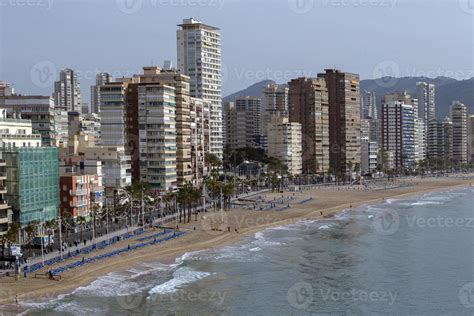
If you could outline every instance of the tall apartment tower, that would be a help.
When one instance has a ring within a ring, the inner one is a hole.
[[[378,119],[378,114],[376,100],[376,96],[375,92],[366,90],[364,90],[361,94],[361,109],[362,119],[367,118]]]
[[[354,169],[358,164],[360,167],[360,94],[359,75],[340,71],[333,69],[326,69],[324,73],[318,74],[318,77],[325,79],[328,92],[329,116],[330,165],[333,170],[345,173]]]
[[[415,161],[415,122],[414,118],[415,114],[414,107],[411,103],[411,97],[405,92],[397,92],[386,95],[382,98],[382,143],[383,151],[394,153],[394,168],[409,168],[413,166]]]
[[[235,102],[230,102],[225,104],[225,116],[224,120],[226,125],[226,145],[233,149],[248,147],[261,148],[261,143],[260,142],[262,134],[261,101],[261,99],[257,97],[245,96],[236,98]]]
[[[268,128],[268,154],[270,157],[274,157],[278,159],[287,166],[289,174],[298,175],[302,173],[302,150],[301,127],[301,123],[289,122],[288,117],[273,116]]]
[[[302,169],[303,173],[324,173],[328,172],[330,166],[329,161],[330,156],[329,149],[329,123],[328,92],[325,79],[319,78],[303,78],[294,79],[289,82],[288,102],[289,112],[289,122],[301,123],[302,145]]]
[[[419,117],[423,119],[425,122],[429,122],[431,120],[436,118],[435,85],[424,82],[417,82],[416,87],[417,92],[417,96],[419,103],[419,109],[418,113]]]
[[[152,189],[162,191],[169,191],[177,187],[177,181],[176,156],[177,148],[176,141],[175,88],[161,83],[154,84],[140,85],[138,89],[139,114],[140,164],[140,180],[149,183]]]
[[[177,57],[178,69],[184,74],[190,77],[190,96],[211,101],[211,144],[210,151],[222,158],[223,150],[222,100],[221,56],[221,36],[218,28],[203,23],[192,18],[188,19],[184,19],[182,24],[178,25],[180,29],[177,30]]]
[[[110,83],[111,79],[110,74],[105,72],[106,73],[100,73],[96,75],[96,84],[93,86],[91,86],[91,96],[90,107],[91,113],[94,113],[99,114],[100,112],[100,87],[106,84]]]
[[[211,131],[210,126],[210,109],[211,105],[210,101],[206,101],[198,98],[191,98],[190,106],[191,132],[191,154],[192,164],[193,184],[200,185],[203,183],[205,177],[208,173],[207,166],[205,162],[205,154],[209,152]]]
[[[273,116],[288,117],[288,88],[277,84],[268,84],[263,90],[263,118],[262,130],[265,135],[267,135],[267,126],[271,121]]]
[[[454,101],[451,106],[451,118],[453,126],[453,138],[452,142],[453,146],[453,160],[454,164],[466,164],[468,161],[468,118],[467,107],[459,101]]]
[[[149,67],[143,67],[143,74],[134,76],[134,83],[132,86],[154,85],[158,83],[169,86],[174,87],[175,117],[175,123],[174,127],[176,135],[176,167],[177,185],[181,186],[193,180],[192,163],[192,138],[191,133],[190,106],[191,99],[190,95],[190,78],[182,74],[177,70],[170,67],[161,68],[154,66]],[[131,98],[137,102],[136,96]],[[140,142],[137,138],[135,141]]]
[[[81,97],[80,84],[78,80],[77,75],[72,69],[64,69],[60,71],[59,77],[59,81],[55,81],[55,87],[53,96],[56,106],[60,107],[69,112],[70,111],[77,112],[81,113],[82,109],[82,101]]]

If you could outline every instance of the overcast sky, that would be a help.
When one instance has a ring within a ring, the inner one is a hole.
[[[223,81],[224,96],[258,81],[270,78],[282,83],[301,75],[314,76],[325,68],[335,68],[360,74],[362,79],[377,77],[384,75],[407,76],[425,75],[429,77],[446,76],[462,80],[473,76],[473,56],[474,0],[280,0],[23,0],[0,0],[0,80],[12,81],[17,93],[50,95],[53,90],[53,83],[60,69],[67,67],[75,69],[79,74],[84,101],[89,102],[89,86],[94,83],[95,72],[107,71],[116,76],[129,76],[140,71],[143,65],[162,65],[164,60],[172,60],[176,65],[176,26],[184,18],[195,17],[222,30]]]

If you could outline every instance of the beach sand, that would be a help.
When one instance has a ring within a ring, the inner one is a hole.
[[[31,276],[26,279],[22,277],[17,282],[14,278],[8,277],[0,278],[0,305],[0,311],[7,313],[22,310],[21,305],[17,307],[15,303],[16,296],[20,302],[31,301],[47,301],[53,299],[61,294],[66,294],[81,286],[88,285],[99,277],[111,272],[126,270],[145,262],[153,262],[172,263],[179,257],[186,253],[199,250],[219,248],[241,240],[244,236],[248,236],[269,227],[291,224],[306,219],[314,219],[321,218],[321,211],[326,216],[330,216],[345,209],[356,208],[362,205],[381,203],[385,200],[392,199],[404,198],[429,192],[449,190],[459,186],[471,186],[473,181],[472,175],[467,175],[463,177],[424,178],[408,178],[400,181],[413,185],[388,189],[376,190],[372,189],[364,190],[360,187],[352,188],[339,188],[335,186],[313,189],[300,192],[271,193],[259,194],[265,199],[271,201],[282,196],[294,196],[293,200],[284,203],[269,211],[250,210],[243,208],[233,208],[229,211],[224,212],[223,219],[220,211],[214,212],[210,207],[208,212],[199,214],[196,222],[193,214],[190,224],[179,224],[180,231],[188,232],[184,236],[164,243],[151,246],[97,262],[63,273],[61,281],[53,281],[46,278],[35,278]],[[136,241],[130,240],[120,242],[102,251],[107,252],[117,248],[122,248]],[[216,223],[220,223],[221,231],[213,231],[210,227],[216,227]],[[102,253],[98,251],[84,257],[91,257]],[[290,208],[283,211],[277,211],[288,204]],[[81,260],[76,258],[65,263]],[[64,261],[54,267],[65,265]],[[231,232],[226,231],[230,225]],[[298,203],[307,200],[303,205]],[[151,235],[148,231],[144,236]],[[395,185],[401,182],[395,181]]]

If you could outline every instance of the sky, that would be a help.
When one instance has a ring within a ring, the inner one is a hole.
[[[90,90],[97,72],[106,71],[117,77],[140,73],[143,66],[155,65],[161,66],[166,59],[176,64],[176,27],[185,18],[193,17],[221,29],[222,41],[223,95],[228,95],[261,80],[270,79],[282,83],[301,76],[313,76],[329,67],[360,74],[362,80],[391,75],[398,77],[411,76],[424,76],[429,77],[446,76],[460,80],[474,77],[474,0],[206,0],[0,0],[0,79],[12,83],[17,93],[51,95],[60,69],[71,68],[78,72],[84,101],[89,102]]]

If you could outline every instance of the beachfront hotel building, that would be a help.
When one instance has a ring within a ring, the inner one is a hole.
[[[329,125],[330,166],[334,171],[344,173],[354,171],[356,167],[360,165],[360,90],[359,75],[341,71],[334,69],[326,69],[324,73],[317,74],[319,78],[323,78],[326,82],[326,86],[328,93]]]
[[[458,101],[453,101],[450,110],[451,118],[453,129],[452,143],[453,149],[453,163],[456,165],[467,164],[468,160],[468,114],[467,107],[462,103]]]
[[[205,24],[200,21],[191,18],[189,19],[184,19],[182,24],[178,25],[177,36],[177,58],[178,68],[181,73],[190,77],[190,96],[211,101],[211,152],[222,158],[223,150],[222,98],[222,80],[221,57],[221,35],[218,28]]]
[[[239,97],[235,99],[235,102],[229,102],[224,105],[224,119],[226,134],[226,145],[233,149],[248,147],[260,148],[263,146],[260,142],[262,135],[261,99],[257,97],[245,96],[247,97]]]
[[[62,215],[68,214],[75,220],[79,217],[90,218],[92,210],[101,206],[102,174],[96,173],[89,174],[84,170],[73,169],[60,176],[60,211]]]
[[[210,134],[211,136],[210,118],[211,102],[197,98],[191,98],[190,106],[191,148],[193,182],[193,184],[198,186],[202,184],[205,178],[208,174],[207,166],[205,160],[206,153],[211,152],[209,151],[210,145]]]
[[[92,86],[91,85],[90,105],[90,109],[91,113],[99,114],[100,112],[100,87],[111,82],[111,77],[109,73],[103,72],[105,73],[98,73],[96,76],[96,84]]]
[[[289,90],[287,87],[276,84],[270,84],[265,86],[263,90],[263,108],[262,127],[262,131],[264,135],[268,135],[267,128],[271,121],[273,116],[288,117],[288,94]]]
[[[190,82],[190,77],[182,74],[176,69],[172,68],[170,62],[165,62],[165,66],[161,68],[155,66],[143,67],[143,74],[134,76],[129,91],[130,96],[131,108],[138,108],[139,106],[132,103],[139,102],[138,90],[143,86],[160,84],[169,86],[174,89],[174,103],[175,123],[172,128],[176,134],[176,185],[181,186],[193,180],[192,163],[192,135],[190,115],[191,111]],[[138,120],[142,120],[142,112],[139,112]]]
[[[140,163],[140,180],[149,183],[152,189],[162,192],[170,191],[177,188],[176,157],[177,150],[176,137],[176,113],[175,88],[171,86],[158,83],[156,84],[139,85],[138,90],[139,113]]]
[[[384,151],[390,151],[394,153],[395,168],[410,168],[414,166],[415,160],[415,143],[414,108],[411,97],[405,92],[396,92],[394,93],[385,95],[382,99],[382,147]]]
[[[302,147],[301,124],[299,123],[289,121],[288,117],[273,116],[268,128],[268,156],[276,158],[286,165],[288,173],[294,175],[298,175],[302,173]]]
[[[361,139],[361,161],[360,170],[362,174],[367,173],[371,173],[376,171],[378,163],[378,146],[376,142],[371,141],[367,139]]]
[[[82,101],[81,97],[80,84],[78,79],[77,74],[74,70],[66,68],[60,71],[59,77],[59,81],[56,81],[54,85],[54,91],[53,96],[55,105],[59,107],[68,112],[72,111],[81,113],[82,109]]]
[[[8,231],[13,221],[13,214],[12,209],[7,200],[7,187],[6,182],[7,178],[6,169],[6,161],[0,158],[0,236],[5,235]]]
[[[289,82],[288,102],[289,114],[289,121],[293,123],[301,123],[302,153],[302,173],[327,173],[330,167],[329,138],[329,120],[328,97],[328,91],[326,87],[326,81],[322,78],[309,78],[303,77],[294,79]]]
[[[58,214],[59,200],[59,164],[58,149],[53,147],[22,147],[20,148],[14,148],[2,151],[2,156],[5,161],[7,195],[7,199],[13,210],[15,220],[22,228],[33,222],[45,222],[56,218]]]

